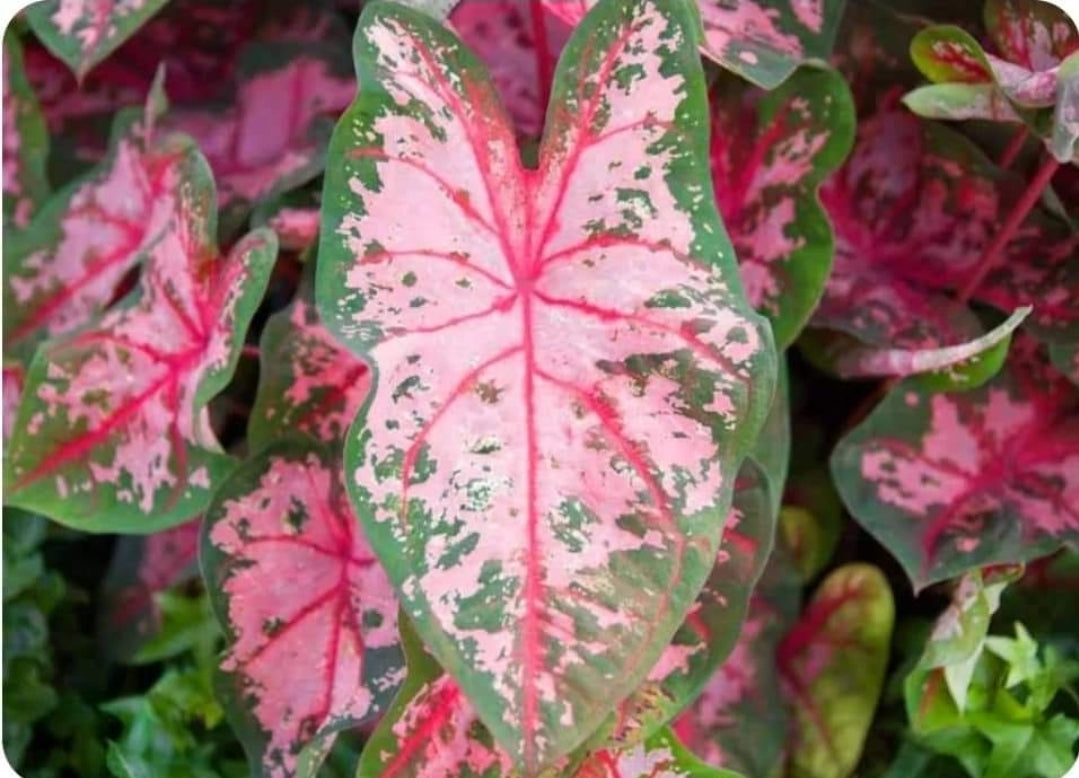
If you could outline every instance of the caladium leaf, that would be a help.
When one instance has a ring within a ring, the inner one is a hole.
[[[771,511],[773,516],[778,515],[782,503],[790,466],[792,442],[789,370],[785,358],[780,357],[777,387],[771,408],[750,457],[761,468],[767,482],[766,486],[771,500]]]
[[[778,347],[786,347],[795,339],[819,301],[832,262],[833,240],[827,216],[817,197],[821,182],[841,164],[853,144],[855,120],[853,101],[843,78],[833,70],[803,67],[773,92],[763,94],[732,77],[722,78],[713,88],[713,126],[711,156],[716,197],[737,255],[749,302],[771,319]]]
[[[701,48],[704,55],[721,66],[766,89],[775,88],[794,72],[798,65],[812,59],[825,60],[829,57],[846,3],[842,0],[743,0],[733,3],[728,0],[697,0],[704,27],[704,39]],[[544,0],[550,9],[571,24],[576,24],[599,0]]]
[[[877,568],[859,562],[836,569],[824,580],[792,630],[784,638],[778,650],[778,663],[784,691],[793,705],[795,728],[794,743],[790,758],[789,774],[794,778],[846,778],[854,772],[882,690],[894,620],[894,602],[887,580]]]
[[[897,557],[917,589],[982,565],[1027,561],[1055,549],[1062,541],[1079,539],[1079,390],[1047,364],[1030,341],[1014,343],[1009,365],[986,386],[959,394],[938,394],[908,383],[897,385],[879,407],[838,445],[831,462],[833,476],[845,504],[856,519]]]
[[[27,7],[25,14],[32,29],[49,50],[68,65],[79,80],[133,34],[166,4],[167,0],[115,0],[105,3],[86,0],[43,0]]]
[[[421,14],[383,3],[366,6],[355,41],[361,95],[337,127],[327,172],[318,276],[319,309],[332,332],[373,364],[374,388],[345,447],[347,480],[356,509],[424,641],[469,697],[496,740],[530,772],[575,748],[646,675],[682,621],[712,566],[740,460],[755,438],[773,394],[775,359],[767,326],[742,299],[728,241],[709,194],[703,73],[694,49],[692,9],[683,1],[613,0],[597,7],[577,29],[559,65],[538,171],[524,169],[489,78],[458,40]],[[403,228],[421,202],[427,227],[422,234]]]
[[[229,648],[222,665],[222,688],[229,717],[244,742],[255,773],[268,778],[314,776],[337,731],[369,719],[386,709],[401,680],[403,669],[397,635],[397,604],[387,577],[362,536],[348,503],[336,457],[322,453],[316,444],[287,439],[270,446],[240,467],[221,489],[207,515],[202,547],[202,563],[218,618],[226,630]]]
[[[369,394],[371,380],[367,366],[336,341],[322,324],[315,305],[312,280],[310,275],[303,280],[294,303],[268,320],[261,337],[259,386],[248,429],[249,443],[256,450],[277,439],[283,430],[306,435],[340,450],[349,426]]]
[[[282,249],[303,253],[317,244],[320,224],[320,213],[318,207],[299,207],[285,206],[276,211],[267,223],[275,232],[278,236]]]
[[[732,772],[711,766],[697,759],[678,739],[669,729],[664,729],[644,742],[616,751],[603,750],[591,755],[573,776],[576,778],[742,778]]]
[[[271,231],[253,231],[222,259],[214,248],[215,211],[212,180],[204,159],[191,152],[175,168],[176,181],[171,212],[158,214],[157,240],[146,249],[146,265],[136,291],[94,325],[42,345],[31,364],[14,434],[7,452],[6,500],[82,530],[146,533],[177,524],[204,509],[216,484],[232,469],[232,459],[222,453],[208,422],[207,403],[227,385],[238,360],[246,329],[263,296],[276,254],[276,238]]]
[[[3,217],[5,228],[9,225],[18,228],[25,227],[48,193],[49,185],[46,174],[46,162],[49,140],[39,102],[25,74],[22,46],[16,33],[10,27],[3,36]]]
[[[781,639],[798,617],[801,584],[785,548],[777,546],[750,600],[748,615],[731,654],[709,680],[702,693],[673,725],[684,743],[709,764],[734,770],[748,778],[772,778],[780,767],[787,744],[787,712],[782,700],[776,654]]]
[[[543,128],[545,111],[558,56],[568,37],[569,27],[562,23],[539,2],[528,3],[517,0],[464,0],[456,7],[449,21],[461,38],[479,57],[490,73],[502,103],[520,135],[527,139],[538,138]]]
[[[1059,162],[1064,163],[1079,160],[1079,150],[1076,145],[1079,141],[1079,50],[1065,59],[1059,67],[1058,78],[1057,102],[1054,113],[1053,129],[1049,144],[1050,151]]]

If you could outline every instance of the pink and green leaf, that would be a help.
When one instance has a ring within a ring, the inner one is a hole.
[[[778,663],[784,691],[792,707],[795,727],[788,774],[794,778],[848,778],[857,766],[881,693],[887,666],[895,612],[891,590],[884,575],[872,565],[857,563],[836,569],[823,581],[792,630],[784,638],[778,650]]]
[[[27,7],[25,13],[30,26],[42,42],[52,53],[65,62],[81,82],[89,71],[104,59],[166,5],[167,0],[112,0],[108,3],[97,0],[43,0]]]
[[[209,423],[207,403],[226,386],[235,368],[249,322],[262,299],[276,255],[276,239],[270,231],[254,231],[235,246],[227,257],[220,257],[214,247],[215,211],[212,181],[204,159],[190,152],[173,168],[176,181],[170,197],[173,209],[157,213],[156,241],[146,249],[145,268],[136,290],[95,324],[42,345],[29,368],[14,434],[7,452],[5,487],[7,501],[83,530],[147,533],[177,524],[204,510],[217,483],[233,468],[233,461],[222,452]]]
[[[312,777],[338,731],[369,720],[386,709],[404,674],[397,631],[397,606],[391,585],[361,533],[350,508],[336,457],[325,453],[314,443],[288,439],[274,444],[247,462],[223,485],[207,515],[202,544],[202,564],[228,643],[220,684],[230,719],[242,738],[255,774],[269,778]]]
[[[37,97],[26,76],[22,45],[17,34],[10,27],[3,36],[3,221],[6,232],[9,228],[25,228],[47,196],[49,189],[46,169],[49,141],[44,119]]]
[[[983,10],[985,26],[997,53],[1007,61],[1033,72],[1051,71],[1064,59],[1079,50],[1079,33],[1072,18],[1057,4],[1040,0],[986,0]]]
[[[1053,129],[1049,147],[1055,158],[1062,163],[1069,163],[1079,160],[1079,101],[1079,51],[1066,58],[1059,67],[1059,80],[1056,107],[1054,112]]]
[[[944,83],[921,86],[904,95],[903,103],[914,113],[924,118],[948,121],[959,121],[977,119],[1005,123],[1022,123],[1024,119],[994,84]]]
[[[574,774],[573,778],[743,778],[735,773],[706,764],[691,753],[670,729],[664,729],[643,742],[618,750],[602,750],[590,755]]]
[[[346,445],[347,479],[356,510],[422,638],[463,689],[498,742],[529,772],[550,764],[579,745],[646,676],[683,620],[713,564],[738,467],[760,427],[773,391],[775,358],[768,329],[741,297],[733,254],[710,195],[704,81],[696,51],[692,9],[683,1],[612,0],[597,7],[578,28],[560,60],[538,170],[522,167],[513,134],[486,73],[460,42],[422,15],[381,3],[365,8],[355,43],[361,95],[342,120],[330,148],[317,288],[328,329],[372,364],[372,395]],[[402,229],[422,207],[426,231]]]
[[[1007,367],[987,385],[961,394],[934,393],[908,382],[896,386],[879,407],[840,443],[832,459],[833,477],[848,509],[860,523],[894,553],[917,589],[981,566],[1026,561],[1048,553],[1066,541],[1079,542],[1079,388],[1049,366],[1032,342],[1024,341],[1015,345]]]
[[[706,57],[760,87],[771,90],[788,78],[799,65],[811,60],[828,60],[845,6],[844,0],[740,0],[734,4],[726,0],[697,0],[704,33],[701,50]],[[549,9],[571,24],[577,24],[598,0],[544,0]]]
[[[820,184],[842,164],[854,140],[855,112],[848,88],[840,74],[825,68],[802,68],[772,92],[762,93],[733,77],[723,78],[713,86],[713,125],[711,158],[716,197],[739,261],[742,279],[750,302],[771,320],[779,348],[793,343],[819,301],[831,267],[834,241],[828,218],[817,197]]]

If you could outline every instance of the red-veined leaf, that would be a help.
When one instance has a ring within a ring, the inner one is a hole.
[[[194,137],[214,170],[221,208],[242,213],[251,205],[307,182],[321,172],[332,120],[347,106],[355,94],[355,82],[344,56],[344,43],[339,50],[332,40],[315,43],[289,40],[251,43],[240,56],[238,82],[233,103],[223,108],[193,108],[171,112],[166,125]]]
[[[932,393],[916,385],[900,383],[859,427],[842,440],[832,458],[832,474],[845,503],[856,519],[897,557],[917,589],[979,566],[1026,561],[1049,552],[1066,540],[1079,541],[1079,390],[1047,364],[1030,341],[1016,341],[1006,369],[983,387],[959,394]]]
[[[575,778],[742,778],[733,773],[704,763],[696,758],[669,729],[664,729],[643,742],[618,750],[603,750],[589,756],[574,774]]]
[[[182,159],[189,153],[189,143],[175,139],[154,140],[153,122],[160,109],[160,97],[152,92],[145,113],[132,109],[117,116],[110,155],[84,177],[54,194],[25,229],[5,234],[4,257],[4,352],[28,358],[41,339],[63,335],[87,324],[115,298],[126,275],[162,237],[172,219]]]
[[[49,140],[39,102],[25,74],[22,46],[16,33],[9,27],[3,38],[3,217],[5,229],[10,225],[17,228],[25,227],[48,194],[49,185],[46,174],[46,162]]]
[[[723,78],[712,88],[713,124],[711,159],[717,200],[736,252],[749,301],[772,321],[778,348],[792,343],[818,303],[831,266],[833,251],[832,231],[818,197],[819,184],[842,163],[853,142],[855,119],[853,103],[843,78],[833,70],[804,67],[775,90],[764,94],[732,77]]]
[[[486,74],[461,43],[421,14],[377,3],[365,8],[356,41],[361,95],[342,120],[330,146],[318,280],[319,306],[330,330],[375,365],[373,393],[346,448],[347,479],[355,506],[426,644],[462,687],[497,740],[531,772],[577,746],[646,675],[683,619],[713,564],[739,461],[754,439],[773,393],[774,358],[769,330],[742,299],[730,247],[714,206],[707,166],[705,94],[691,12],[683,1],[610,0],[581,23],[561,58],[538,171],[522,168],[513,135]],[[423,209],[425,230],[408,229],[418,206]]]
[[[215,251],[213,234],[216,226],[212,179],[202,157],[191,151],[173,169],[176,181],[170,211],[156,213],[155,242],[146,248],[146,262],[137,290],[95,324],[41,346],[31,364],[13,437],[7,453],[6,500],[80,529],[144,533],[175,525],[204,509],[213,490],[234,464],[222,451],[209,424],[207,403],[227,385],[237,362],[248,324],[261,300],[276,256],[276,238],[270,230],[252,232],[223,259]]]
[[[821,584],[798,621],[779,646],[778,663],[783,689],[793,710],[794,732],[788,774],[793,778],[848,778],[856,768],[883,686],[894,620],[894,601],[885,576],[873,566],[858,563],[835,569]]]
[[[133,34],[166,4],[167,0],[112,0],[108,2],[97,0],[43,0],[28,6],[25,13],[30,26],[49,50],[66,63],[79,80]]]
[[[370,374],[366,365],[335,340],[322,324],[315,305],[310,274],[303,279],[295,301],[287,308],[269,319],[261,337],[259,386],[248,429],[249,443],[256,450],[278,438],[283,430],[304,434],[339,449],[352,422],[370,391]]]
[[[547,11],[544,3],[515,0],[462,0],[450,16],[450,23],[464,41],[479,57],[490,73],[499,95],[519,134],[525,138],[538,138],[542,130],[548,97],[558,56],[568,37],[568,27]]]
[[[102,588],[103,605],[99,628],[105,637],[104,649],[111,658],[123,660],[131,657],[145,641],[159,630],[161,617],[155,596],[191,576],[197,576],[197,549],[201,520],[197,519],[164,531],[145,536],[124,536],[118,542]]]
[[[1063,61],[1059,68],[1059,80],[1056,105],[1054,114],[1053,129],[1049,144],[1049,148],[1056,159],[1062,163],[1073,162],[1079,160],[1079,149],[1076,144],[1079,140],[1079,51]]]
[[[732,3],[727,0],[697,0],[704,27],[703,55],[765,89],[774,88],[790,76],[799,64],[811,59],[826,60],[830,54],[845,4],[844,0],[742,0]],[[550,10],[571,24],[577,24],[598,0],[543,0]]]
[[[240,467],[221,489],[207,514],[202,549],[202,563],[219,619],[227,632],[229,650],[222,664],[222,687],[229,717],[244,742],[255,773],[270,778],[313,775],[337,732],[385,711],[404,675],[397,635],[397,604],[387,577],[366,543],[350,508],[335,455],[324,454],[315,444],[286,439],[269,447]]]
[[[1079,33],[1072,18],[1056,4],[1039,0],[987,0],[983,7],[985,25],[996,50],[1006,61],[1034,73],[1052,71],[1068,56],[1079,50]]]
[[[750,600],[747,618],[738,634],[734,649],[710,679],[700,695],[675,722],[674,730],[689,747],[707,763],[734,770],[748,778],[773,778],[781,766],[787,743],[788,716],[781,694],[776,658],[779,643],[798,616],[801,584],[787,551],[778,544]]]

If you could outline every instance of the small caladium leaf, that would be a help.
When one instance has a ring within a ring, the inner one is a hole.
[[[895,388],[878,408],[838,445],[831,462],[833,476],[845,504],[856,519],[892,551],[918,589],[983,565],[1026,561],[1048,553],[1067,540],[1079,539],[1079,390],[1047,364],[1030,341],[1014,344],[1007,367],[986,386],[959,394],[938,394],[905,382]]]
[[[704,40],[701,47],[702,53],[714,62],[765,89],[772,89],[789,77],[800,64],[812,59],[828,60],[845,6],[844,0],[743,0],[733,3],[728,0],[697,0],[704,27]],[[550,9],[571,24],[576,24],[599,0],[543,0]]]
[[[248,438],[251,446],[256,450],[276,440],[284,430],[306,435],[340,450],[349,426],[369,394],[370,374],[366,365],[335,340],[322,324],[313,297],[312,273],[307,273],[292,304],[269,319],[263,331],[260,347],[260,374],[258,391],[248,427]]]
[[[27,7],[25,14],[33,31],[51,52],[66,63],[79,80],[133,34],[166,4],[167,0],[116,0],[107,3],[93,2],[86,0],[43,0]]]
[[[197,575],[197,554],[200,520],[196,519],[167,530],[145,536],[125,536],[119,540],[103,585],[104,604],[99,620],[99,630],[105,637],[102,647],[112,659],[123,661],[131,658],[161,627],[161,614],[155,597],[176,584]]]
[[[17,34],[9,27],[3,37],[3,219],[5,227],[24,228],[41,205],[49,190],[46,169],[49,139],[41,109],[33,89],[27,79],[24,67],[22,47]]]
[[[314,776],[337,731],[369,719],[386,709],[404,674],[397,634],[397,605],[387,577],[370,550],[349,507],[336,457],[322,453],[316,444],[287,439],[270,446],[240,467],[221,489],[207,514],[202,546],[202,566],[219,620],[225,628],[229,647],[221,668],[223,697],[231,722],[242,738],[255,774],[269,778]]]
[[[510,116],[519,135],[527,139],[537,139],[542,131],[555,65],[568,37],[569,27],[561,22],[540,3],[526,3],[514,0],[462,0],[452,14],[449,21],[461,38],[477,55],[489,71],[503,105]]]
[[[550,764],[580,744],[645,677],[683,620],[715,560],[737,470],[761,425],[773,393],[775,360],[768,328],[741,297],[731,250],[709,192],[704,75],[694,48],[693,8],[682,0],[612,0],[599,5],[577,29],[560,62],[538,170],[525,170],[489,79],[458,39],[423,15],[381,2],[365,7],[355,42],[361,94],[337,127],[327,172],[317,286],[320,310],[331,332],[373,364],[373,390],[345,447],[347,478],[354,505],[423,640],[464,690],[494,737],[530,773]],[[429,229],[402,229],[419,207]]]
[[[734,648],[746,616],[750,598],[772,550],[775,527],[775,519],[767,476],[752,460],[747,459],[738,477],[732,509],[724,528],[721,545],[711,574],[684,622],[649,674],[644,684],[619,705],[614,730],[608,742],[614,747],[637,743],[651,736],[696,698]]]
[[[713,88],[713,123],[711,158],[716,197],[739,261],[743,281],[750,302],[771,319],[778,347],[786,347],[795,339],[819,301],[832,262],[833,240],[827,216],[817,197],[821,182],[840,166],[854,142],[855,109],[844,79],[836,71],[820,68],[802,68],[773,92],[763,94],[733,77],[722,78]]]
[[[232,104],[226,107],[196,108],[172,111],[165,125],[193,137],[211,164],[218,187],[220,206],[227,211],[223,218],[230,223],[239,219],[253,204],[275,196],[309,181],[321,172],[332,121],[355,96],[355,82],[344,53],[348,47],[335,45],[331,43],[299,41],[256,42],[246,47],[238,63],[238,83]]]
[[[781,766],[787,743],[787,712],[782,700],[776,657],[779,643],[798,617],[801,584],[785,548],[777,546],[751,598],[747,619],[739,631],[734,649],[709,680],[702,693],[676,721],[673,728],[686,745],[709,764],[734,770],[748,778],[772,778]]]
[[[227,257],[219,257],[214,247],[215,214],[212,180],[204,159],[190,152],[175,169],[176,185],[171,213],[159,215],[156,243],[146,248],[146,265],[136,291],[94,325],[42,345],[31,364],[14,434],[7,452],[6,500],[82,530],[140,533],[156,531],[190,518],[206,507],[213,489],[234,465],[221,450],[208,421],[207,403],[229,382],[240,354],[245,332],[265,290],[277,251],[274,233],[257,230],[238,243]]]
[[[688,750],[669,729],[664,729],[644,742],[619,750],[604,750],[591,755],[574,774],[575,778],[743,778],[735,773],[709,765],[701,761]]]
[[[795,725],[794,745],[790,756],[789,773],[793,778],[848,778],[856,768],[883,686],[895,613],[892,593],[884,575],[877,568],[861,563],[847,565],[832,572],[822,583],[793,629],[784,638],[778,650],[778,662],[784,691],[793,708]]]
[[[1059,80],[1052,135],[1050,139],[1049,148],[1055,158],[1062,163],[1079,160],[1079,100],[1079,50],[1061,62],[1058,74]]]
[[[1079,384],[1079,345],[1055,345],[1050,348],[1050,353],[1052,362],[1059,370],[1070,378],[1074,383]]]
[[[919,87],[906,94],[902,102],[914,113],[924,118],[951,121],[978,119],[1003,123],[1021,123],[1023,118],[994,83],[941,83]]]
[[[1011,98],[1022,104],[1037,105],[1052,105],[1056,98],[1058,69],[1062,61],[1079,49],[1079,32],[1072,18],[1056,4],[1039,0],[986,0],[984,7],[984,21],[995,50],[1004,62],[994,61],[994,75]]]

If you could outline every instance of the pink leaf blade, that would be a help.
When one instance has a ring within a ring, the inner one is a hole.
[[[533,771],[575,748],[646,674],[676,629],[712,565],[739,459],[759,428],[772,393],[773,354],[768,330],[741,300],[729,245],[712,203],[705,160],[704,88],[696,55],[679,44],[691,38],[688,9],[681,3],[624,0],[607,4],[579,27],[560,63],[538,171],[522,169],[511,130],[491,85],[462,45],[419,14],[367,10],[356,41],[361,94],[331,143],[318,287],[319,306],[331,331],[373,365],[373,394],[345,448],[353,501],[420,634],[476,706],[481,718],[514,759]],[[485,540],[478,523],[491,516],[505,524],[503,540]],[[406,228],[416,202],[424,202],[425,236]]]
[[[684,746],[670,729],[663,729],[645,741],[619,749],[601,750],[589,756],[574,774],[574,778],[742,778],[735,773],[706,764],[698,759]]]
[[[244,740],[255,773],[268,778],[312,776],[338,730],[369,720],[387,707],[404,674],[397,634],[397,605],[391,586],[361,533],[352,513],[333,457],[323,454],[316,444],[286,439],[267,448],[236,471],[215,498],[205,524],[202,555],[217,615],[226,630],[229,648],[221,667],[227,712]]]

